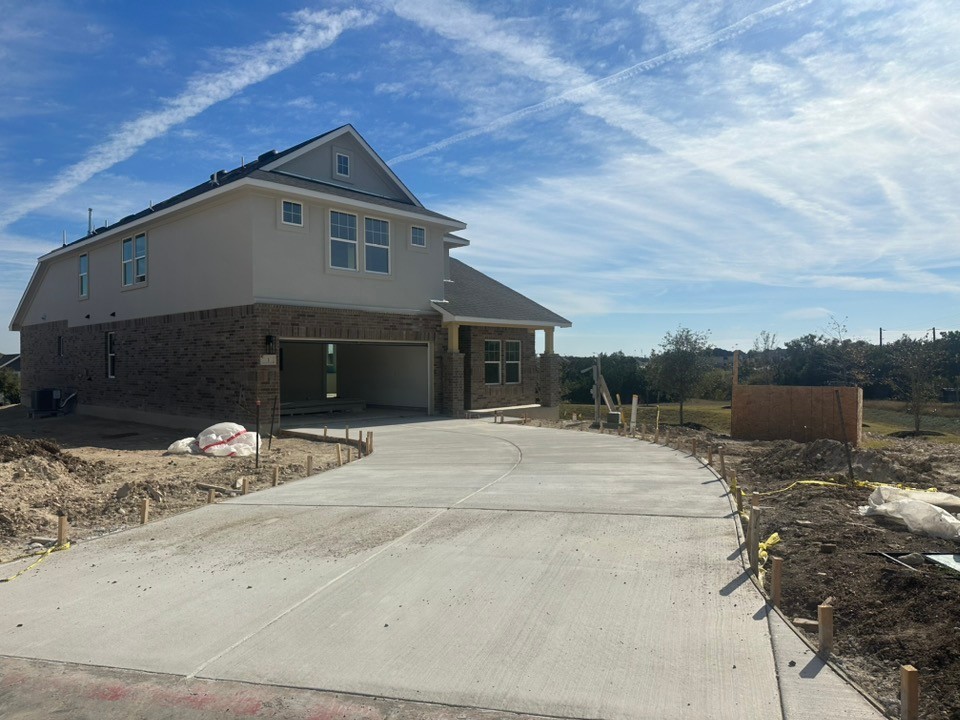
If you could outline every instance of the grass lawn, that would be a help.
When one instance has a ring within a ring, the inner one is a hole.
[[[902,402],[890,401],[864,401],[864,429],[875,434],[888,435],[894,432],[913,430],[913,418]],[[729,404],[721,401],[691,400],[684,405],[684,420],[688,423],[696,423],[718,433],[730,434],[730,413]],[[930,441],[960,443],[960,406],[956,404],[932,404],[922,420],[921,429],[945,433],[942,437],[930,437]],[[560,410],[561,419],[572,419],[573,412],[581,419],[594,420],[594,406],[564,403]],[[659,405],[660,425],[679,425],[679,405],[674,402]],[[656,422],[658,407],[654,405],[640,405],[638,409],[638,424],[645,423],[651,428]],[[623,405],[624,419],[629,422],[631,409],[629,405]],[[605,406],[601,404],[601,416],[606,417],[607,412]],[[881,441],[872,443],[883,445]]]

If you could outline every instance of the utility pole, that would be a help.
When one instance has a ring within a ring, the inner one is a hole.
[[[879,346],[882,347],[883,345],[883,329],[881,326],[879,329]]]
[[[932,329],[932,338],[935,343],[936,341],[936,329],[934,326]]]

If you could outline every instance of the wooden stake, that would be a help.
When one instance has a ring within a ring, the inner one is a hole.
[[[352,446],[347,444],[346,449],[346,463],[350,463],[352,459]]]
[[[901,720],[919,720],[919,674],[916,668],[911,665],[905,665],[901,667],[901,691],[900,695],[901,705],[901,711],[900,716]]]
[[[212,504],[215,500],[215,492],[213,488],[209,488],[207,492],[207,504]]]
[[[759,505],[760,496],[758,492],[755,491],[751,493],[750,500],[750,504],[751,508],[757,508]]]
[[[771,596],[773,606],[778,608],[781,606],[782,594],[782,579],[783,559],[779,557],[772,557]]]
[[[658,426],[657,424],[655,431],[654,442],[655,444],[659,444],[660,436],[659,424]]]
[[[58,519],[57,546],[61,546],[66,545],[68,533],[68,519],[66,515],[60,515]]]
[[[697,455],[697,441],[695,438],[691,440],[692,452],[691,454],[696,457]]]
[[[749,515],[747,536],[748,544],[748,556],[750,561],[751,571],[755,576],[758,576],[759,566],[759,529],[761,512],[760,508],[752,507]]]
[[[242,480],[241,494],[244,495],[248,494],[249,490],[249,482],[247,477],[243,477]]]
[[[833,617],[833,609],[832,605],[826,604],[820,604],[818,608],[819,638],[819,654],[824,658],[828,658],[833,649],[834,638]]]
[[[714,449],[712,444],[709,443],[707,453],[708,451],[708,458],[707,465],[713,467],[713,453]]]
[[[348,424],[345,429],[345,438],[349,443],[350,437],[350,429]]]
[[[738,513],[743,513],[743,495],[742,490],[738,487],[734,492],[734,494],[736,501]]]
[[[280,467],[274,467],[272,474],[272,486],[277,487],[279,480]]]
[[[725,463],[725,459],[723,446],[719,447],[720,471],[721,476],[725,481],[727,478]]]
[[[310,477],[313,473],[313,455],[308,454],[306,458],[306,476]]]
[[[367,434],[367,453],[368,455],[372,453],[374,448],[373,432],[372,431]]]
[[[150,498],[143,498],[141,502],[140,515],[140,520],[141,524],[146,524],[148,520],[149,516]]]
[[[733,471],[731,471],[731,478],[729,482],[729,486],[734,493],[739,487],[738,485],[736,473]]]
[[[337,460],[338,466],[343,466],[342,448],[340,443],[336,444],[337,456]]]
[[[323,431],[323,435],[324,439],[327,439],[328,435],[328,427],[326,426],[324,426]]]
[[[522,424],[525,425],[527,424],[527,414],[525,413],[524,412],[523,417]]]
[[[645,423],[641,423],[641,439],[644,440],[646,439],[646,425]]]

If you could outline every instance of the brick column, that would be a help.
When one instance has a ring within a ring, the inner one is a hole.
[[[464,354],[457,352],[444,352],[443,356],[442,375],[442,400],[441,413],[453,417],[462,417],[464,412],[464,384],[465,380],[464,363]]]
[[[557,407],[560,403],[560,356],[554,353],[544,353],[540,355],[539,362],[540,404],[545,407]]]

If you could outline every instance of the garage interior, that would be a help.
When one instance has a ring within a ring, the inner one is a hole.
[[[385,408],[421,411],[428,414],[432,413],[432,366],[430,349],[428,343],[393,343],[331,340],[280,340],[279,358],[281,414],[288,415],[362,411],[368,408]]]

